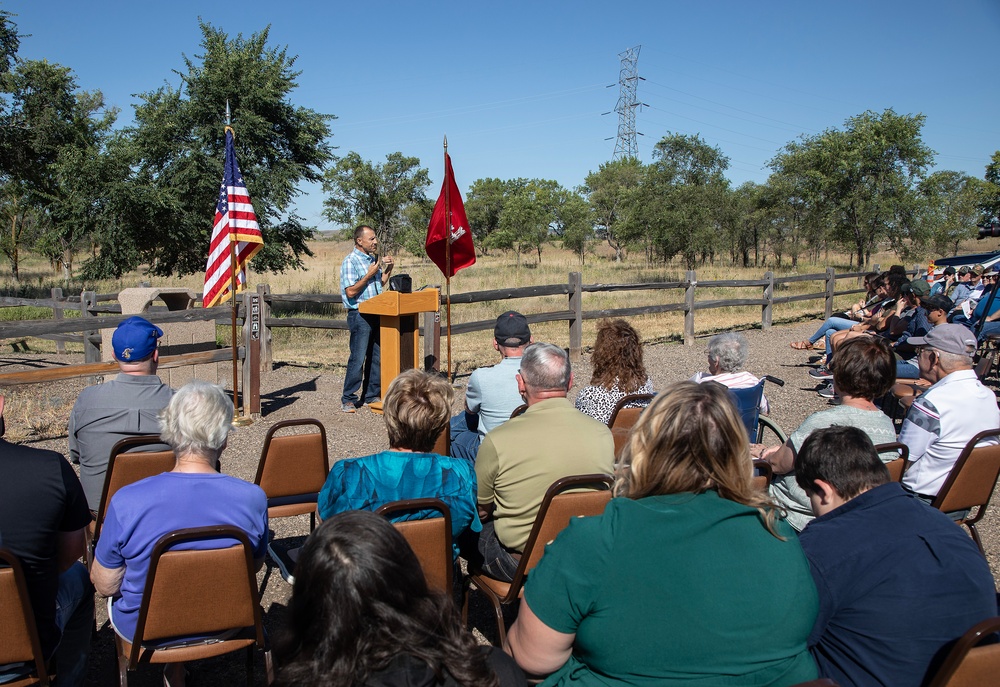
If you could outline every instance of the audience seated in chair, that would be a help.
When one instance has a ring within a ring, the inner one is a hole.
[[[590,384],[581,390],[575,402],[576,409],[607,425],[619,399],[632,394],[654,394],[653,386],[643,363],[642,343],[637,331],[622,319],[602,321],[598,326],[594,349],[591,359],[593,368]],[[627,407],[642,407],[638,404]]]
[[[4,440],[4,398],[0,396],[0,540],[0,544],[21,561],[42,652],[46,661],[55,655],[59,684],[80,687],[84,686],[94,615],[93,590],[88,579],[86,568],[78,560],[85,552],[85,529],[91,519],[84,490],[68,461],[57,452],[12,444]],[[0,683],[34,671],[31,665],[0,665]],[[0,617],[0,626],[6,627],[4,618]]]
[[[811,414],[791,435],[785,444],[765,450],[760,457],[771,463],[775,476],[769,492],[773,500],[787,512],[788,523],[800,532],[813,517],[808,495],[799,487],[794,474],[794,458],[808,436],[815,430],[835,425],[852,426],[863,430],[875,444],[896,441],[895,429],[891,419],[875,406],[874,400],[886,394],[895,382],[895,360],[887,342],[878,337],[860,337],[843,343],[833,370],[835,387],[842,400],[841,405]],[[881,456],[886,463],[899,457],[895,452],[887,452]]]
[[[479,647],[471,633],[463,627],[448,596],[429,590],[416,557],[401,535],[383,517],[364,511],[349,511],[335,515],[321,524],[305,543],[297,568],[286,628],[276,638],[276,656],[281,666],[275,684],[280,687],[317,687],[329,685],[488,687],[522,687],[526,679],[514,663],[500,649]]]
[[[819,591],[820,612],[808,642],[822,676],[836,680],[841,685],[921,685],[933,670],[940,651],[972,625],[996,614],[997,606],[994,582],[988,563],[971,540],[942,513],[925,505],[892,481],[869,438],[855,427],[832,427],[815,430],[804,443],[795,460],[796,481],[809,496],[816,517],[799,536]]]
[[[571,365],[565,350],[551,344],[534,343],[525,350],[517,377],[518,387],[528,406],[525,412],[490,432],[483,441],[475,463],[478,505],[484,528],[475,542],[467,540],[462,547],[465,556],[491,577],[510,582],[518,565],[518,558],[529,536],[540,505],[548,488],[561,477],[582,474],[613,474],[614,440],[606,425],[576,410],[566,397],[572,383]]]
[[[724,684],[729,685],[793,684],[818,677],[805,643],[818,611],[816,591],[798,541],[768,498],[753,486],[747,434],[728,393],[722,385],[682,382],[659,394],[639,419],[624,457],[615,497],[601,516],[575,519],[556,538],[527,579],[519,615],[508,636],[510,652],[527,673],[549,675],[546,685]]]
[[[501,356],[500,362],[493,366],[478,368],[469,377],[464,411],[451,419],[450,426],[451,456],[474,461],[480,444],[487,433],[507,421],[512,413],[522,402],[515,379],[525,347],[532,341],[530,329],[526,318],[518,312],[508,311],[498,317],[494,329],[493,347]]]
[[[119,323],[112,336],[112,347],[120,372],[117,376],[103,383],[85,388],[78,396],[71,413],[68,428],[69,451],[73,462],[80,464],[80,477],[91,511],[96,512],[99,506],[111,449],[121,439],[133,436],[160,434],[160,426],[157,415],[169,402],[174,392],[156,376],[159,358],[158,339],[164,335],[161,329],[141,317],[133,316]],[[167,450],[167,446],[161,444],[140,449],[151,451]]]
[[[713,336],[709,341],[707,349],[708,373],[698,372],[689,380],[698,383],[713,381],[732,389],[742,389],[756,386],[761,380],[744,369],[749,355],[749,343],[743,334],[735,332],[727,332]],[[769,403],[763,394],[759,404],[760,412],[766,415],[769,411]]]
[[[465,531],[479,532],[481,528],[475,501],[475,474],[472,462],[464,459],[438,455],[433,450],[436,439],[447,428],[454,393],[450,384],[438,375],[412,369],[403,372],[392,381],[384,398],[383,410],[390,448],[377,454],[335,461],[319,496],[318,507],[320,516],[325,520],[337,513],[352,510],[374,510],[393,501],[422,498],[438,498],[448,506],[451,516],[453,540]],[[400,514],[394,518],[403,520],[438,516],[434,511]]]
[[[95,554],[91,576],[98,593],[111,598],[109,614],[113,628],[124,639],[132,642],[152,547],[164,535],[180,529],[214,525],[233,525],[248,534],[258,566],[263,564],[268,536],[267,499],[260,487],[217,472],[219,457],[225,447],[233,416],[233,405],[221,387],[195,379],[178,390],[160,416],[161,436],[174,450],[177,464],[172,471],[151,477],[123,488],[111,499]],[[171,685],[184,685],[184,664],[172,664],[164,667],[164,675]],[[182,548],[215,548],[235,543],[226,539],[186,544]]]
[[[969,440],[979,432],[1000,426],[1000,414],[995,395],[978,380],[972,366],[976,343],[975,336],[963,325],[943,324],[934,328],[924,337],[911,338],[911,344],[922,348],[918,361],[921,377],[931,383],[930,387],[912,403],[901,428],[898,440],[908,446],[910,464],[903,478],[902,486],[928,503],[932,503],[959,455]],[[957,512],[955,518],[964,517],[964,512]]]

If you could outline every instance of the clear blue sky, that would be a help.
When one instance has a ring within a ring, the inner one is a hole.
[[[156,3],[101,0],[0,0],[0,6],[12,12],[22,34],[21,57],[57,62],[73,68],[83,89],[101,89],[109,103],[122,109],[119,124],[131,122],[133,94],[149,91],[166,82],[178,86],[183,55],[199,55],[199,17],[231,34],[249,34],[271,25],[271,45],[287,46],[302,72],[293,102],[335,116],[332,144],[377,162],[393,151],[419,157],[434,183],[428,194],[436,198],[443,172],[442,137],[447,134],[459,186],[465,191],[478,178],[539,177],[575,187],[612,156],[617,128],[616,102],[620,51],[640,44],[638,100],[649,105],[637,114],[640,158],[648,163],[653,146],[667,131],[699,135],[730,158],[729,177],[734,184],[766,181],[768,160],[788,141],[842,125],[847,118],[869,109],[925,114],[924,141],[937,153],[936,168],[960,170],[981,178],[992,153],[1000,148],[1000,105],[996,69],[1000,38],[1000,0],[702,1],[593,2],[589,1],[423,2],[194,2],[183,0]],[[310,224],[332,229],[321,216],[322,190],[307,186],[297,208]],[[214,210],[215,197],[206,198],[206,217]]]

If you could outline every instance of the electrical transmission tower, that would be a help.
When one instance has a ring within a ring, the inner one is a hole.
[[[636,109],[643,103],[637,102],[637,82],[642,78],[638,76],[637,63],[641,46],[636,46],[619,54],[621,65],[619,82],[620,94],[615,110],[619,116],[618,130],[614,153],[612,160],[616,160],[632,157],[638,159],[638,151],[636,125]]]

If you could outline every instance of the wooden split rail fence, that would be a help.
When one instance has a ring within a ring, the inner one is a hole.
[[[586,320],[670,312],[684,312],[683,340],[689,346],[695,341],[695,312],[718,308],[735,307],[760,308],[762,328],[771,327],[774,306],[800,301],[823,300],[826,317],[833,312],[835,297],[864,292],[856,286],[863,272],[836,273],[832,267],[821,273],[779,277],[768,271],[761,279],[697,281],[696,271],[688,271],[681,281],[626,284],[584,284],[580,272],[570,272],[567,283],[452,294],[451,303],[457,305],[561,295],[567,297],[566,309],[525,315],[530,323],[561,321],[568,322],[568,348],[572,356],[583,353],[582,323]],[[100,363],[100,329],[114,327],[124,318],[118,305],[99,305],[116,299],[116,295],[84,292],[79,296],[63,297],[60,289],[53,289],[50,299],[0,298],[0,307],[25,306],[52,308],[53,319],[41,320],[5,321],[0,327],[0,340],[16,344],[31,336],[54,340],[59,351],[66,341],[83,342],[86,363],[11,373],[0,373],[0,385],[21,384],[103,374],[114,370],[114,363]],[[340,294],[272,294],[267,285],[259,285],[255,292],[245,292],[238,316],[243,323],[243,341],[239,348],[244,395],[250,394],[259,409],[259,374],[270,370],[273,358],[270,329],[281,327],[315,328],[348,330],[346,319],[279,317],[270,314],[276,304],[340,304]],[[584,293],[683,290],[683,300],[652,305],[594,310],[584,310]],[[154,307],[145,316],[154,323],[214,320],[220,325],[230,324],[230,306],[174,311]],[[424,340],[425,367],[438,370],[442,326],[439,313],[424,313],[420,327]],[[165,357],[160,360],[163,367],[231,360],[231,348]],[[759,288],[760,297],[698,301],[696,297],[699,288]],[[494,320],[452,322],[452,336],[493,330]],[[796,282],[822,282],[820,291],[791,295],[776,295],[776,288]],[[837,281],[855,280],[851,288],[837,291]],[[70,308],[79,310],[80,317],[63,317]]]

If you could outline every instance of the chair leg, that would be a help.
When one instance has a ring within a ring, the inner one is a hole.
[[[498,635],[498,647],[503,647],[506,642],[506,624],[503,615],[503,605],[494,603],[494,609],[496,616]]]
[[[255,645],[249,645],[246,650],[246,665],[247,687],[254,687],[254,655]]]
[[[117,660],[119,673],[119,687],[128,687],[128,657],[125,653],[119,636],[115,633],[112,627],[112,633],[114,634]]]
[[[971,523],[966,523],[969,529],[973,539],[983,556],[986,557],[986,554],[983,546],[977,529],[975,523],[969,522]]]
[[[272,653],[270,649],[264,650],[265,678],[265,684],[269,685],[273,683],[275,678],[274,666]]]

